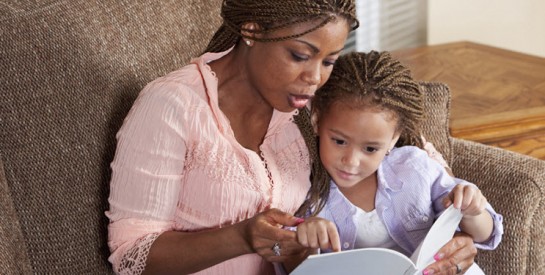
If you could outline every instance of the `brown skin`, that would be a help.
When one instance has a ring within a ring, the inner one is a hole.
[[[237,140],[245,148],[258,152],[269,124],[274,109],[284,112],[290,112],[296,109],[289,104],[289,95],[313,96],[318,87],[322,86],[329,77],[333,65],[344,46],[349,30],[347,21],[339,18],[323,27],[303,36],[291,40],[276,42],[259,42],[250,40],[251,46],[242,43],[230,54],[211,64],[212,70],[216,72],[219,80],[219,101],[221,109],[229,119]],[[276,37],[299,32],[309,28],[309,24],[302,24],[289,29],[280,30],[270,35]],[[254,28],[260,28],[254,24],[248,24]]]
[[[456,233],[452,240],[447,243],[446,245],[441,248],[437,255],[442,255],[440,260],[428,266],[427,270],[433,270],[433,275],[451,275],[456,274],[456,264],[459,264],[462,269],[462,273],[465,273],[467,270],[473,263],[474,258],[477,254],[477,250],[474,245],[472,237],[466,233],[460,232],[461,233]]]
[[[332,66],[343,47],[349,31],[347,20],[339,19],[301,37],[286,41],[261,43],[253,40],[250,47],[241,40],[234,50],[222,58],[209,64],[219,80],[219,102],[220,108],[228,118],[237,140],[242,146],[258,153],[268,127],[274,108],[285,113],[296,109],[289,102],[290,94],[312,96],[318,87],[324,84],[330,74]],[[298,222],[294,216],[271,208],[251,218],[220,229],[213,229],[196,233],[188,233],[172,231],[161,234],[150,249],[144,274],[183,274],[196,272],[244,254],[257,253],[268,261],[282,262],[296,255],[306,253],[306,249],[297,242],[295,232],[281,229],[282,225],[293,226]],[[299,32],[310,27],[307,23],[284,29],[270,35],[280,36]],[[276,241],[280,243],[282,250],[282,256],[274,256],[271,248]]]

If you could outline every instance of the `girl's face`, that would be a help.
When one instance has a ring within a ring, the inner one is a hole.
[[[391,112],[374,108],[354,109],[342,104],[333,104],[330,108],[329,112],[323,115],[318,122],[319,147],[321,160],[324,166],[332,178],[341,189],[353,187],[374,175],[388,150],[393,148],[399,137],[396,131],[397,120]]]
[[[277,110],[284,112],[290,112],[297,108],[303,108],[318,88],[322,86],[329,77],[333,66],[343,48],[349,32],[349,26],[347,20],[337,17],[337,19],[312,32],[290,40],[275,42],[255,42],[249,50],[248,67],[248,75],[250,83],[264,101]],[[299,33],[310,28],[313,23],[304,23],[299,25],[276,31],[265,37],[276,37]]]

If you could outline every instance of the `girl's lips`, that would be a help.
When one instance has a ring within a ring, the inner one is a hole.
[[[311,98],[311,96],[307,95],[300,95],[290,94],[288,97],[289,105],[294,108],[298,109],[303,108],[307,105],[308,102]]]
[[[338,177],[344,180],[349,180],[357,174],[355,174],[349,173],[342,170],[337,170],[337,173]]]

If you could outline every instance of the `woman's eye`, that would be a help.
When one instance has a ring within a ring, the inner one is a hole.
[[[379,149],[372,147],[366,147],[363,149],[367,152],[372,153],[377,151]]]
[[[337,60],[324,60],[323,63],[323,65],[327,67],[327,66],[331,66],[335,65],[336,61]]]
[[[301,61],[305,61],[309,59],[309,57],[307,55],[295,53],[296,52],[292,52],[292,56],[294,60],[299,62]]]

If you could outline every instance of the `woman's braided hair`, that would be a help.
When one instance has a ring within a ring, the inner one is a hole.
[[[221,52],[227,50],[238,42],[241,37],[246,37],[243,32],[258,34],[264,34],[305,22],[310,22],[314,20],[318,20],[316,25],[304,31],[287,36],[269,38],[247,37],[257,41],[267,42],[287,40],[304,35],[317,29],[325,25],[329,22],[336,16],[340,16],[346,18],[351,25],[352,29],[358,28],[359,24],[355,12],[355,5],[353,0],[224,0],[222,4],[221,15],[223,19],[223,23],[213,36],[206,49],[205,52]],[[257,30],[245,29],[241,26],[246,23],[257,23],[261,28]]]
[[[419,86],[412,78],[409,70],[398,61],[392,58],[388,52],[380,52],[372,51],[366,54],[353,52],[339,57],[333,69],[329,79],[316,93],[313,99],[311,115],[319,121],[322,116],[327,114],[333,104],[341,104],[353,109],[370,108],[391,112],[398,121],[397,132],[401,134],[396,146],[413,145],[422,148],[423,144],[419,127],[423,117],[423,99]],[[311,153],[312,160],[312,184],[311,193],[306,204],[319,210],[325,205],[329,192],[330,179],[321,163],[318,153]],[[302,132],[310,131],[309,127],[310,116],[301,114],[295,119]],[[304,136],[308,143],[317,143],[316,138]],[[316,144],[312,150],[317,150]]]

